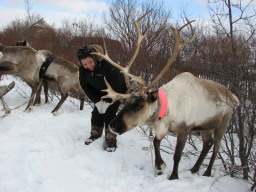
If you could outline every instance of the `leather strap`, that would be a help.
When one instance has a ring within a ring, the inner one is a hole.
[[[51,62],[57,58],[57,57],[53,55],[52,55],[48,57],[42,65],[39,72],[39,75],[42,79],[45,75],[46,71],[51,63],[53,63]]]

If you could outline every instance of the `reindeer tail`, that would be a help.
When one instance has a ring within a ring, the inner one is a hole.
[[[233,99],[232,104],[233,102],[234,108],[236,106],[240,106],[240,102],[238,98],[235,94],[232,93]]]

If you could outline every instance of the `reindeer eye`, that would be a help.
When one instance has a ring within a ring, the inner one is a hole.
[[[141,110],[143,108],[143,104],[137,104],[134,109],[137,111]]]

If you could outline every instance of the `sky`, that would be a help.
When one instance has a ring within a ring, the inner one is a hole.
[[[25,18],[26,12],[25,1],[29,2],[31,12],[40,15],[49,25],[57,27],[61,27],[64,20],[74,21],[75,20],[83,20],[84,17],[88,21],[96,21],[99,25],[102,21],[102,16],[103,12],[108,11],[108,2],[112,0],[53,0],[55,1],[50,0],[0,0],[0,29],[1,29],[8,25],[12,21],[18,18],[20,19]],[[181,12],[185,10],[187,16],[191,19],[195,19],[202,22],[209,23],[210,18],[207,0],[162,0],[164,3],[166,9],[172,11],[172,17],[176,18],[180,18]],[[244,4],[246,4],[252,0],[232,0],[233,3],[240,1]],[[251,5],[256,9],[256,0],[253,0]],[[234,10],[233,17],[235,14]]]
[[[0,192],[83,192],[87,191],[94,192],[154,192],[158,191],[165,192],[244,192],[249,191],[249,185],[244,180],[236,178],[232,178],[225,173],[221,161],[217,159],[214,164],[211,177],[206,177],[202,176],[209,161],[210,153],[205,160],[198,174],[191,174],[189,170],[193,165],[198,157],[189,155],[195,152],[188,144],[183,151],[186,155],[182,155],[179,167],[179,180],[168,180],[172,170],[173,162],[173,151],[176,141],[176,137],[169,135],[168,138],[169,143],[163,140],[161,144],[166,144],[169,148],[163,148],[171,153],[169,154],[161,151],[161,155],[167,166],[163,174],[155,177],[152,166],[151,157],[148,138],[143,135],[141,130],[137,128],[117,137],[117,150],[114,152],[107,152],[103,149],[104,135],[100,138],[88,146],[84,145],[84,140],[90,136],[90,125],[91,109],[86,103],[83,111],[79,110],[79,101],[74,99],[68,98],[59,110],[56,117],[51,114],[52,109],[57,105],[57,100],[54,96],[49,104],[43,104],[40,106],[34,106],[30,113],[24,112],[26,105],[22,105],[28,100],[31,90],[26,84],[10,76],[2,76],[1,85],[7,85],[14,80],[16,84],[14,88],[4,96],[6,102],[12,110],[10,114],[3,118],[4,112],[0,110],[0,188]],[[197,143],[197,148],[200,148],[201,144]],[[0,102],[0,109],[3,107]]]
[[[108,10],[107,0],[53,0],[29,0],[31,7],[31,11],[42,16],[45,20],[45,21],[51,25],[53,24],[58,27],[61,26],[63,19],[77,19],[86,18],[90,17],[96,19],[100,17],[104,11]],[[206,3],[206,0],[163,0],[167,9],[171,9],[174,14],[179,14],[180,10],[185,8],[191,18],[208,18],[208,11]],[[26,12],[24,0],[0,0],[0,10],[1,14],[0,19],[0,28],[2,28],[17,18],[24,18]]]

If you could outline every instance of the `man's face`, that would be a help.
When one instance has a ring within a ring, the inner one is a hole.
[[[95,67],[95,65],[94,61],[92,57],[86,57],[88,58],[81,59],[81,63],[86,70],[93,71]]]

